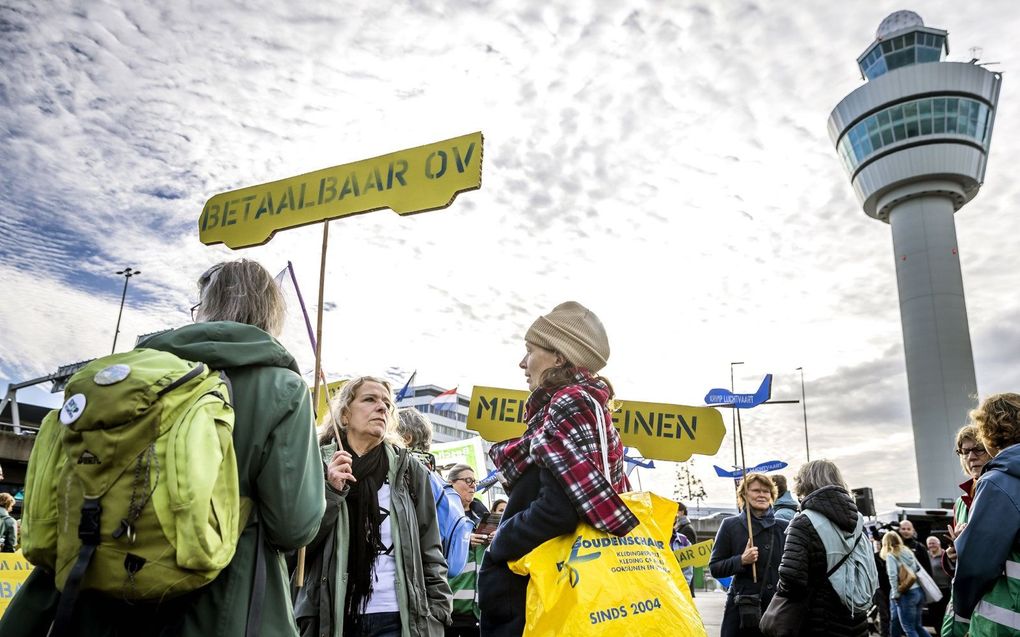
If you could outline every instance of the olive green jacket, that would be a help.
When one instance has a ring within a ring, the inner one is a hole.
[[[389,521],[393,539],[397,573],[404,573],[395,583],[402,627],[402,637],[442,637],[451,612],[452,593],[447,580],[447,567],[442,550],[434,498],[426,469],[404,449],[387,444],[385,448],[389,462],[388,480],[390,485],[391,500]],[[340,494],[326,484],[326,511],[316,537],[308,547],[305,586],[298,590],[294,604],[295,612],[302,637],[341,637],[343,633],[342,618],[346,594],[348,547],[351,540],[348,511],[345,500],[349,487]],[[328,461],[336,450],[335,442],[322,447],[323,462]]]
[[[232,322],[198,323],[154,336],[143,344],[147,347],[171,352],[187,360],[204,362],[214,369],[226,371],[231,383],[235,420],[233,438],[238,467],[240,495],[254,499],[256,509],[238,543],[234,558],[211,584],[191,594],[159,604],[128,604],[84,590],[76,606],[76,625],[79,635],[94,637],[149,635],[244,637],[256,565],[256,519],[261,521],[267,565],[266,591],[262,604],[260,636],[297,636],[291,605],[287,571],[280,551],[296,550],[314,538],[324,511],[324,480],[313,428],[309,390],[299,374],[293,357],[272,337],[256,327]],[[45,636],[59,596],[53,588],[53,575],[36,568],[0,620],[0,636],[9,637]]]

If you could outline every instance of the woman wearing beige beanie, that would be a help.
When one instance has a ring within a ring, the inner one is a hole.
[[[565,302],[532,323],[525,337],[526,354],[520,363],[531,392],[526,407],[527,429],[521,437],[495,444],[489,452],[510,494],[499,530],[484,558],[478,584],[482,634],[488,637],[521,636],[525,625],[525,602],[528,578],[511,573],[506,562],[518,559],[552,538],[573,532],[581,519],[606,532],[622,537],[639,523],[617,494],[629,489],[623,466],[623,448],[607,407],[614,394],[610,383],[596,374],[606,365],[610,351],[606,331],[597,316],[578,302]]]

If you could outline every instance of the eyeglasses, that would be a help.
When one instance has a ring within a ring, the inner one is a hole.
[[[200,306],[201,306],[201,301],[190,308],[191,315],[193,322],[197,322],[197,311]]]
[[[973,447],[966,447],[968,448],[961,447],[956,449],[955,452],[958,456],[964,457],[968,456],[973,453],[976,456],[981,456],[986,455],[987,451],[983,446],[975,446]]]
[[[468,487],[474,487],[477,483],[477,479],[470,477],[464,478],[456,478],[451,481],[452,482],[460,481],[464,481]]]

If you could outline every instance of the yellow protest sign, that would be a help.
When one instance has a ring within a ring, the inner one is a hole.
[[[320,387],[319,398],[316,410],[316,425],[322,425],[328,413],[328,402],[330,398],[334,398],[338,395],[344,384],[348,383],[348,379],[341,380],[332,382]]]
[[[33,567],[23,556],[20,550],[14,553],[0,553],[0,616],[5,611],[13,597],[27,578]]]
[[[332,219],[388,208],[403,215],[448,207],[458,193],[480,188],[483,138],[481,132],[471,134],[268,183],[244,188],[215,195],[206,202],[198,223],[200,240],[205,244],[223,243],[234,249],[263,244],[277,231]]]
[[[619,432],[624,445],[637,448],[645,458],[672,461],[686,461],[694,454],[713,455],[717,452],[726,433],[721,414],[715,408],[631,401],[618,401],[620,408],[613,415],[613,423]],[[526,428],[524,412],[529,393],[523,391],[476,386],[472,393],[466,428],[477,431],[485,440],[496,442],[520,436]]]
[[[674,552],[680,564],[681,568],[692,567],[703,567],[709,564],[711,555],[714,545],[714,539],[710,539],[690,546],[678,549]]]

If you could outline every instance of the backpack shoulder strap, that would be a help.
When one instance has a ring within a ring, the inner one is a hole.
[[[266,592],[267,571],[266,554],[262,532],[261,518],[256,523],[256,568],[255,575],[252,585],[252,591],[246,623],[245,637],[256,637],[261,633],[262,613]]]
[[[823,515],[814,510],[805,510],[800,513],[807,517],[818,534],[825,548],[827,554],[843,552],[842,546],[837,545],[837,531],[835,525]],[[853,553],[863,536],[862,519],[858,513],[857,527],[855,531],[857,538],[850,548],[832,568],[828,569],[827,577],[831,576]]]
[[[826,573],[826,577],[831,577],[846,561],[854,552],[859,544],[864,533],[860,533],[850,550]]]

